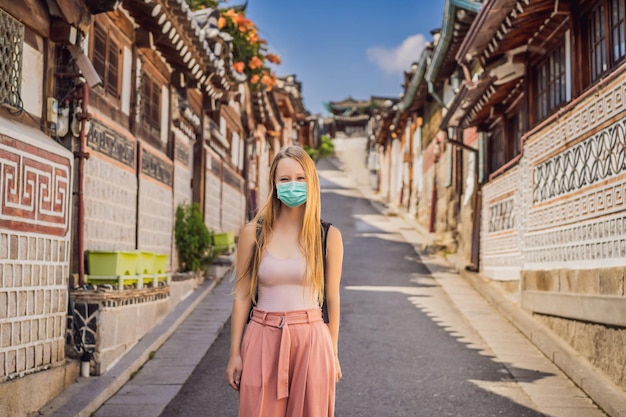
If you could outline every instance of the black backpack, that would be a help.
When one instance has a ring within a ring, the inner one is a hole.
[[[325,275],[326,259],[326,250],[327,236],[331,223],[325,222],[322,219],[320,228],[322,244],[323,270]],[[322,308],[322,314],[324,322],[327,323],[329,322],[325,292],[324,288],[324,294]],[[252,314],[252,310],[254,306],[253,301],[251,304],[250,313],[248,317],[248,321],[249,323]],[[257,226],[257,241],[259,236],[261,228]],[[257,298],[257,294],[255,293],[255,299]],[[256,287],[254,291],[256,292]]]

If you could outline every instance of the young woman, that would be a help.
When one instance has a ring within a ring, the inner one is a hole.
[[[282,149],[273,160],[269,173],[271,193],[254,220],[243,227],[239,235],[236,280],[232,307],[230,356],[226,371],[228,384],[240,393],[239,417],[330,417],[334,415],[335,385],[342,375],[337,353],[340,309],[339,289],[343,258],[343,243],[339,230],[331,225],[326,236],[326,260],[322,260],[322,239],[320,215],[320,186],[315,164],[302,147],[289,146]],[[324,323],[321,307],[325,299],[329,323]]]

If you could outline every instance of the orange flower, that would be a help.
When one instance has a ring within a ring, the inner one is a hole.
[[[225,26],[226,26],[226,19],[222,16],[220,16],[218,20],[218,28],[221,29]]]
[[[270,53],[266,55],[266,59],[270,62],[276,64],[281,64],[281,60],[279,55]]]
[[[225,12],[225,16],[231,19],[232,20],[234,20],[238,14],[236,13],[234,9],[229,9]]]
[[[233,63],[233,67],[237,72],[241,73],[243,72],[245,68],[245,64],[242,62],[241,61]]]
[[[252,84],[256,84],[258,83],[260,78],[258,74],[254,74],[251,78],[250,80]]]
[[[253,56],[248,64],[249,68],[252,69],[260,68],[262,66],[262,62],[257,56]]]
[[[272,77],[267,73],[265,73],[261,79],[261,83],[267,86],[269,86],[272,82]]]
[[[247,38],[251,45],[252,44],[256,44],[259,40],[258,34],[256,33],[257,32],[252,30],[248,32],[247,37]]]

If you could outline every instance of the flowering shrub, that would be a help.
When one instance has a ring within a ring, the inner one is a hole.
[[[280,64],[282,59],[276,54],[268,52],[267,41],[259,37],[258,29],[254,23],[245,16],[245,10],[237,10],[233,8],[219,8],[220,0],[187,0],[193,10],[209,7],[219,9],[221,14],[218,24],[219,29],[229,34],[233,37],[232,45],[233,49],[233,67],[237,72],[245,73],[252,89],[266,88],[269,92],[275,85],[277,80],[274,72],[268,67],[268,63],[275,64]]]

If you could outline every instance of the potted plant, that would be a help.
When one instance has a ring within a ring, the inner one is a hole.
[[[207,267],[212,260],[212,232],[205,224],[198,205],[194,204],[182,204],[177,207],[175,223],[175,237],[178,254],[179,264],[179,270],[182,272],[193,272],[197,275]]]
[[[321,139],[320,144],[317,148],[314,148],[306,146],[304,148],[311,158],[317,163],[318,160],[332,156],[334,153],[334,145],[331,138],[329,136],[324,134],[319,138]]]

